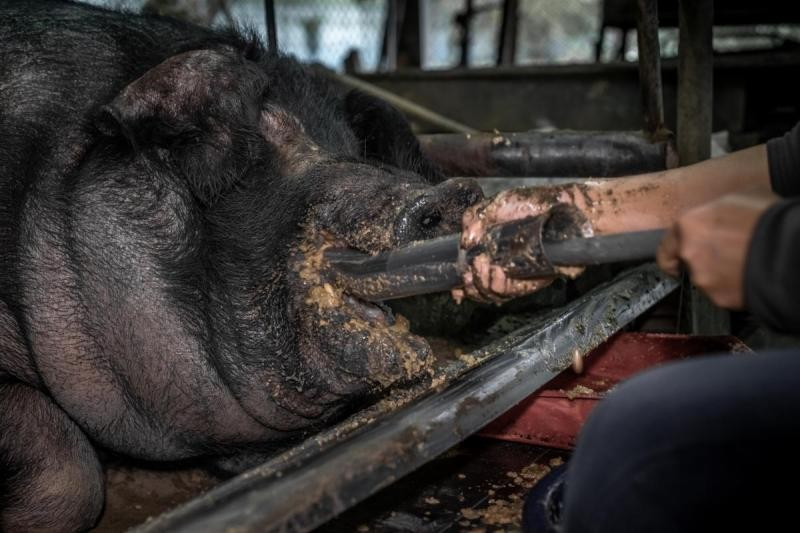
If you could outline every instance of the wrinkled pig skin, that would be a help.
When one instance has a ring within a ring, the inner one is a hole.
[[[354,401],[401,381],[425,377],[431,353],[424,340],[408,332],[406,320],[353,298],[331,283],[321,257],[325,246],[345,244],[370,253],[459,230],[463,209],[481,198],[473,181],[442,182],[436,170],[424,159],[407,123],[394,109],[366,95],[347,91],[289,58],[266,52],[256,41],[231,32],[217,32],[158,17],[123,14],[57,0],[5,1],[0,4],[0,458],[0,531],[79,530],[93,525],[103,505],[103,483],[98,448],[141,459],[163,461],[275,448],[342,415]]]

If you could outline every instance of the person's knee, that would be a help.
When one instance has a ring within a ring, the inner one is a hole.
[[[665,441],[664,433],[674,423],[675,415],[668,393],[661,391],[657,384],[663,381],[662,370],[656,370],[634,378],[618,387],[593,410],[580,433],[575,451],[571,460],[568,478],[571,491],[581,493],[585,490],[593,492],[614,484],[616,474],[661,447]]]
[[[741,466],[758,456],[751,451],[786,439],[779,438],[797,427],[796,405],[800,405],[797,390],[800,361],[782,353],[764,357],[740,356],[703,358],[650,370],[620,385],[593,411],[583,428],[569,466],[566,483],[565,518],[569,531],[619,531],[610,525],[643,525],[637,530],[652,530],[651,524],[698,517],[690,502],[707,503],[707,483],[717,483],[715,491],[723,502],[734,501],[739,488],[735,480],[727,477],[731,464]],[[752,470],[760,473],[759,465],[753,463]]]
[[[667,425],[674,414],[669,407],[669,402],[655,385],[661,378],[657,371],[630,380],[614,391],[594,409],[580,433],[577,445],[569,464],[565,492],[565,522],[570,526],[569,531],[612,531],[625,521],[618,521],[621,515],[629,514],[631,519],[637,515],[638,499],[628,489],[631,476],[636,473],[641,474],[651,468],[650,460],[662,450],[664,442],[654,427]]]
[[[660,396],[653,382],[659,380],[658,376],[649,373],[626,382],[613,391],[593,410],[581,431],[577,445],[591,450],[610,446],[621,452],[626,448],[641,449],[649,435],[649,428],[661,420],[671,418],[670,398]]]

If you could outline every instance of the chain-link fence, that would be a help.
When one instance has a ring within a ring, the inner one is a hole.
[[[387,9],[387,0],[280,0],[275,2],[278,45],[280,49],[290,53],[305,61],[318,61],[334,68],[341,68],[348,56],[352,62],[358,57],[359,68],[368,71],[376,70],[378,63]]]
[[[389,0],[275,0],[278,48],[304,61],[321,63],[340,71],[346,62],[353,68],[368,72],[379,68],[388,11]],[[601,33],[603,0],[518,0],[516,48],[513,63],[519,65],[625,60],[635,61],[637,57],[635,30],[610,28]],[[485,67],[497,64],[502,18],[502,0],[451,0],[420,0],[421,66],[429,70],[460,66]],[[138,10],[145,6],[205,24],[218,25],[233,23],[265,33],[264,0],[83,0],[91,3]],[[715,27],[715,49],[722,51],[768,48],[785,41],[800,41],[800,29],[796,26]],[[676,28],[662,28],[659,34],[664,57],[676,57],[678,48],[678,33]],[[468,38],[465,47],[462,38],[465,30]]]
[[[599,0],[520,0],[518,14],[518,30],[514,64],[559,63],[593,60],[593,52],[599,25]],[[466,0],[443,0],[435,2],[424,2],[423,31],[426,38],[423,68],[448,68],[461,64],[463,50],[461,45],[462,31],[468,31],[469,41],[466,47],[467,59],[462,63],[471,67],[483,67],[496,65],[501,30],[503,2],[496,0],[474,0],[472,4],[472,15],[461,25],[456,20],[466,12]]]
[[[275,0],[278,45],[280,49],[304,61],[319,62],[340,70],[347,59],[353,60],[357,55],[361,70],[372,71],[378,68],[387,14],[388,0]],[[591,61],[599,23],[599,0],[520,0],[516,64]],[[146,5],[202,23],[227,24],[231,19],[241,26],[252,28],[263,35],[265,31],[264,0],[84,0],[91,3],[138,10]],[[422,68],[446,68],[459,65],[461,60],[461,38],[462,26],[456,21],[466,8],[466,0],[421,0]],[[474,15],[469,18],[468,66],[477,67],[495,65],[502,14],[501,0],[473,0]]]
[[[388,4],[387,0],[274,0],[278,45],[281,50],[307,62],[318,62],[340,70],[345,60],[358,56],[361,70],[372,71],[377,69]],[[241,27],[255,30],[259,35],[265,35],[266,29],[264,0],[82,0],[88,3],[136,11],[146,8],[202,24],[217,26],[233,23]]]

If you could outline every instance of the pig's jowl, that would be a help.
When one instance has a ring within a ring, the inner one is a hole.
[[[463,208],[479,199],[480,191],[472,181],[443,182],[423,156],[406,122],[395,110],[364,94],[348,92],[288,58],[264,51],[256,41],[231,32],[214,32],[168,19],[121,14],[57,0],[6,1],[0,5],[0,401],[0,530],[37,529],[75,530],[92,526],[103,505],[103,480],[96,447],[147,460],[172,460],[263,448],[327,423],[357,398],[426,374],[431,353],[425,341],[409,332],[402,318],[348,296],[326,278],[320,251],[331,243],[373,252],[458,230]]]

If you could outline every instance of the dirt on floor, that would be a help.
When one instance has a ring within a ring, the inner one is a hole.
[[[106,500],[105,509],[100,522],[92,531],[100,533],[112,533],[121,532],[140,524],[201,494],[218,484],[220,480],[201,468],[157,468],[138,465],[134,466],[112,462],[106,468]]]
[[[473,438],[435,459],[428,468],[401,480],[332,522],[319,527],[319,532],[350,530],[384,532],[420,531],[424,532],[461,531],[483,532],[520,530],[524,497],[531,488],[554,467],[563,463],[563,452],[532,446],[477,438]],[[106,471],[107,495],[105,512],[94,532],[113,533],[125,531],[200,495],[220,483],[221,479],[198,467],[160,468],[111,462]]]
[[[513,532],[521,530],[522,510],[525,496],[551,469],[563,463],[566,457],[563,451],[517,443],[472,437],[435,459],[425,467],[407,476],[317,529],[315,533],[338,533],[342,531],[368,531],[372,533],[398,533],[411,531],[423,533],[490,532]]]
[[[502,526],[506,529],[518,530],[521,526],[523,504],[526,493],[554,467],[563,464],[563,458],[555,457],[546,462],[533,462],[518,471],[510,471],[505,474],[512,481],[504,485],[492,485],[496,488],[488,489],[487,494],[488,498],[483,505],[461,509],[461,514],[465,519],[460,521],[458,525],[471,531],[484,531]],[[504,498],[497,495],[499,489],[503,489]]]

